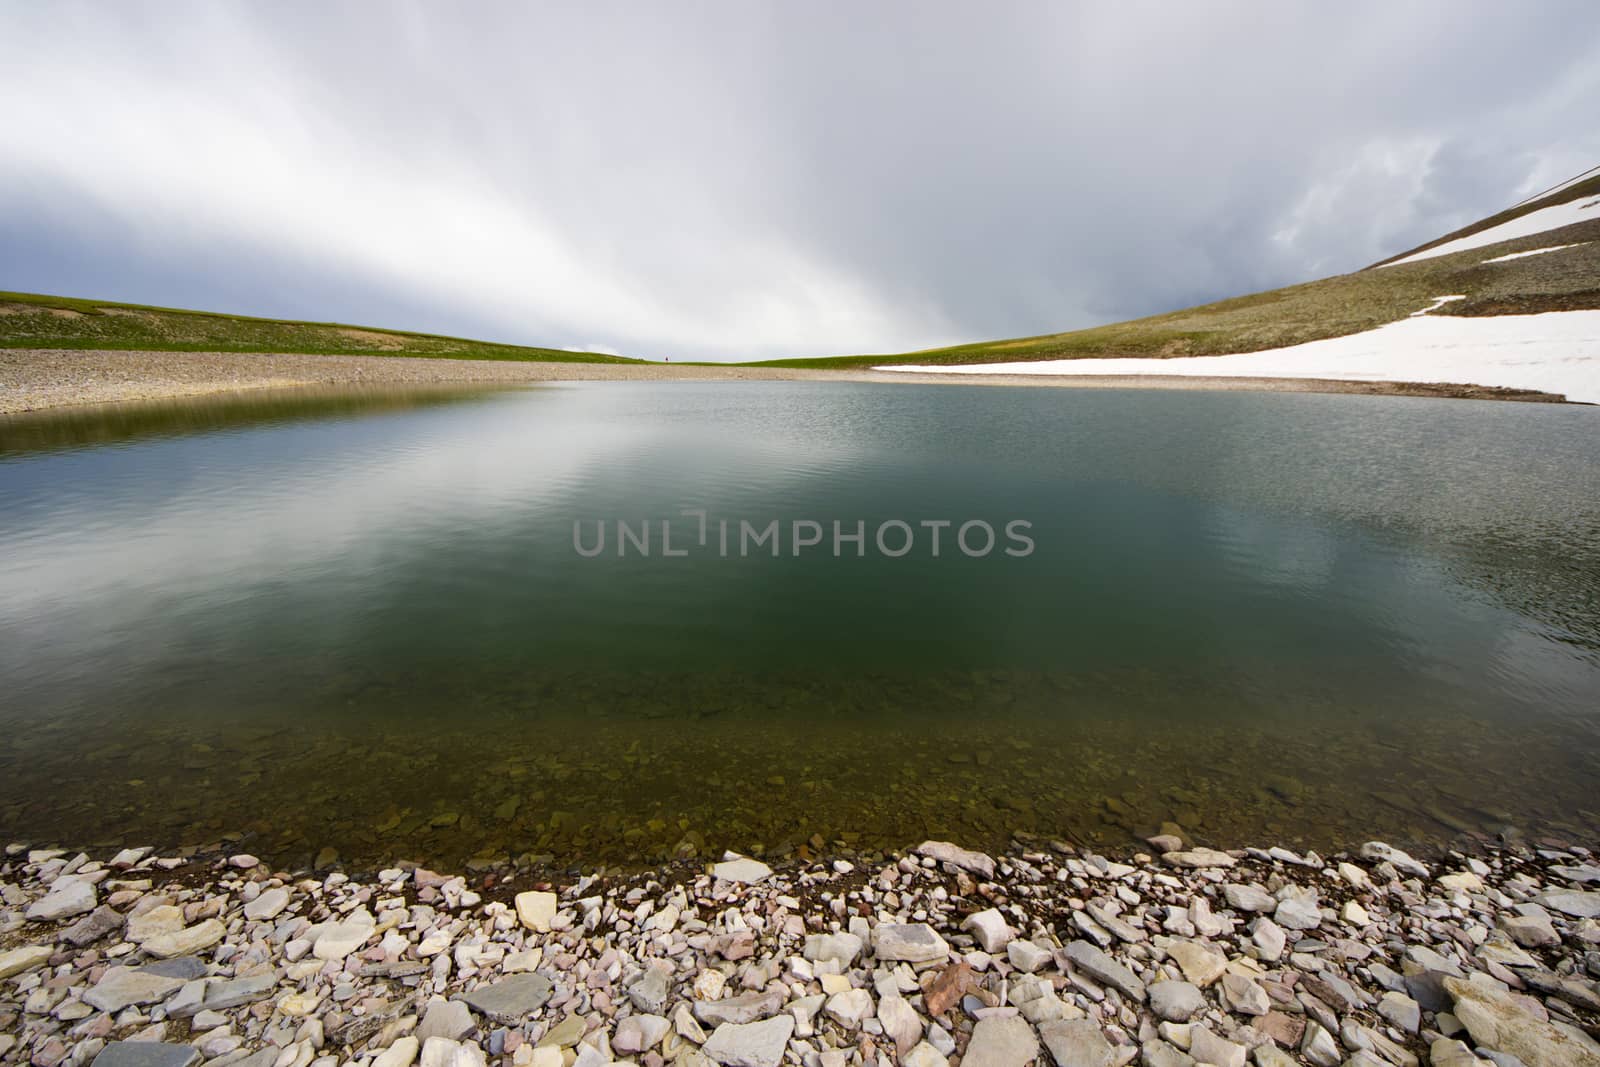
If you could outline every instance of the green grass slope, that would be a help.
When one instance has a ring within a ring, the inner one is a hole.
[[[442,336],[345,325],[256,318],[159,307],[0,291],[0,348],[95,349],[157,351],[286,352],[325,355],[373,355],[542,362],[637,363],[642,361],[601,354],[499,344]]]
[[[1050,335],[975,343],[894,355],[866,355],[768,361],[756,365],[823,369],[912,364],[944,365],[1121,356],[1161,358],[1253,352],[1365,331],[1397,320],[1428,305],[1435,296],[1462,294],[1467,298],[1447,305],[1436,313],[1473,316],[1600,308],[1600,221],[1589,221],[1508,241],[1395,266],[1378,265],[1353,273],[1116,324]],[[1529,211],[1583,196],[1600,196],[1599,175],[1547,197],[1538,198],[1392,258],[1385,263],[1504,222]],[[1492,265],[1483,261],[1503,254],[1568,244],[1578,246]]]

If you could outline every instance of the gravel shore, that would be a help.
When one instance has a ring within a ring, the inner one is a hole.
[[[0,868],[0,1061],[46,1067],[87,1064],[240,1067],[487,1067],[600,1067],[618,1061],[646,1067],[950,1067],[1187,1067],[1191,1064],[1337,1067],[1539,1067],[1600,1065],[1600,868],[1587,848],[1510,849],[1427,864],[1378,841],[1328,859],[1278,848],[1219,851],[1155,837],[1150,851],[1115,860],[1057,842],[1017,841],[999,858],[932,841],[904,855],[868,855],[778,868],[731,854],[715,865],[545,880],[525,871],[453,876],[402,865],[365,877],[272,870],[250,855],[158,856],[137,848],[102,857],[11,845]]]
[[[961,376],[894,372],[657,364],[543,363],[384,356],[357,356],[159,351],[0,349],[0,414],[64,407],[290,387],[455,384],[507,385],[562,381],[654,380],[659,381],[863,381],[900,384],[981,385],[1074,388],[1132,388],[1322,392],[1559,402],[1548,394],[1452,385],[1252,378],[1195,378],[1152,376],[1063,376],[1009,375]]]

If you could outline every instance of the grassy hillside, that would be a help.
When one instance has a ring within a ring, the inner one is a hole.
[[[1051,335],[977,343],[892,355],[868,355],[769,361],[760,365],[824,369],[905,364],[952,364],[1030,361],[1113,356],[1171,357],[1252,352],[1360,332],[1397,320],[1428,305],[1436,295],[1463,294],[1468,298],[1447,305],[1437,313],[1470,316],[1600,308],[1600,221],[1590,221],[1489,246],[1393,266],[1381,267],[1126,322]],[[1425,248],[1472,233],[1535,209],[1582,196],[1600,196],[1600,176],[1562,190],[1552,198],[1537,199],[1431,242]],[[1583,242],[1580,246],[1492,265],[1482,262],[1505,253]]]
[[[273,352],[340,355],[391,355],[545,362],[634,363],[641,361],[609,355],[497,344],[443,336],[344,325],[244,317],[186,310],[0,291],[0,348],[99,349],[174,351]]]

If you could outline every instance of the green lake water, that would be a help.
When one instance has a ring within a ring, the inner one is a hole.
[[[938,837],[995,847],[1017,830],[1112,848],[1176,823],[1197,843],[1332,848],[1376,837],[1424,848],[1504,836],[1593,842],[1600,827],[1600,413],[1587,408],[1350,396],[746,382],[577,384],[488,393],[285,394],[0,420],[0,838],[71,845],[231,843],[291,864],[337,853],[341,862],[633,864],[733,849],[778,857],[817,848],[868,850]]]

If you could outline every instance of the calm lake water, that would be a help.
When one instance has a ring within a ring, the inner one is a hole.
[[[1017,830],[1112,847],[1174,823],[1198,843],[1338,847],[1374,837],[1424,847],[1503,834],[1593,841],[1600,826],[1600,412],[1583,408],[1345,396],[808,383],[593,383],[484,394],[374,393],[194,401],[121,412],[0,421],[0,836],[12,840],[203,846],[239,834],[251,852],[284,860],[471,862],[635,863],[735,849],[769,855],[901,845],[932,835],[995,846]]]

